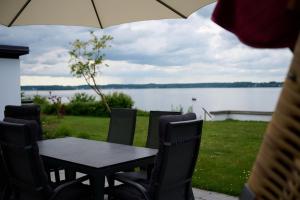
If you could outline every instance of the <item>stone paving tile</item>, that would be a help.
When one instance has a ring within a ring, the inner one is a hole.
[[[236,197],[231,196],[214,192],[207,191],[203,190],[198,190],[200,189],[193,188],[194,196],[195,196],[195,200],[238,200],[238,198]],[[107,197],[105,197],[105,200],[107,200]]]
[[[193,187],[193,191],[195,198],[195,200],[238,200],[238,198],[236,197],[231,196],[224,194],[213,192],[202,190],[194,188]]]
[[[195,197],[195,200],[238,200],[238,198],[236,197],[231,196],[224,194],[213,192],[204,190],[196,189],[198,188],[193,188],[193,192]],[[64,172],[62,171],[60,171],[60,176],[63,180],[64,178]],[[79,177],[84,175],[83,174],[77,173],[78,178]],[[54,177],[53,174],[51,174],[51,178],[53,181]],[[105,200],[107,200],[107,196],[106,195]],[[87,184],[89,184],[88,180],[86,183]],[[118,184],[117,182],[116,184]],[[107,186],[107,183],[106,184]]]

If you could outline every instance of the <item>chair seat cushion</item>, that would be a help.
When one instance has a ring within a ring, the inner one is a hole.
[[[131,180],[137,182],[135,181],[140,181],[147,180],[147,172],[145,171],[141,171],[137,172],[122,172],[115,174],[115,178],[117,179],[119,178],[123,178]]]
[[[108,194],[112,200],[144,200],[143,194],[138,190],[134,187],[128,184],[122,184],[108,189]],[[146,188],[148,188],[148,182],[144,181],[139,181],[138,183]]]
[[[55,199],[56,200],[92,200],[92,192],[87,185],[82,184],[78,183],[79,184],[76,184],[66,188],[57,195]]]

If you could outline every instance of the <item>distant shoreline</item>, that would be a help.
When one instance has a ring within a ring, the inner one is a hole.
[[[231,83],[183,83],[161,84],[151,84],[153,83],[147,84],[111,84],[99,86],[103,89],[164,89],[179,88],[177,89],[184,88],[264,88],[281,87],[283,86],[283,82],[263,82],[259,83],[251,82],[235,82]],[[91,88],[87,85],[71,86],[49,85],[51,86],[21,86],[21,90],[24,91],[28,91],[37,90],[41,91],[58,90],[84,90],[89,89]]]

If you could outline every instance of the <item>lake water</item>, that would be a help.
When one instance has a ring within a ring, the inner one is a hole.
[[[117,91],[125,93],[131,96],[134,101],[134,107],[147,111],[154,110],[173,110],[181,106],[185,112],[190,107],[192,107],[194,112],[201,116],[203,112],[202,107],[209,111],[232,110],[255,111],[274,111],[278,98],[280,94],[281,88],[190,88],[188,89],[185,88],[181,89],[114,89],[104,90],[105,94]],[[68,102],[70,97],[79,92],[84,92],[94,96],[93,90],[66,90],[62,91],[52,91],[52,95],[57,95],[62,97],[63,102]],[[24,95],[34,95],[49,96],[49,91],[26,91]],[[192,100],[194,97],[195,101]]]

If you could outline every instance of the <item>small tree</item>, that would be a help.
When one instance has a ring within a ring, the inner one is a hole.
[[[90,32],[92,38],[86,41],[82,41],[78,39],[71,43],[71,50],[69,51],[70,59],[70,65],[69,65],[72,75],[78,78],[84,78],[89,87],[94,90],[97,95],[99,95],[109,113],[112,112],[99,85],[97,85],[96,78],[100,73],[100,68],[103,66],[108,67],[108,65],[104,63],[105,57],[103,50],[109,47],[108,42],[114,39],[109,35],[104,35],[101,37],[97,37],[94,32]]]

